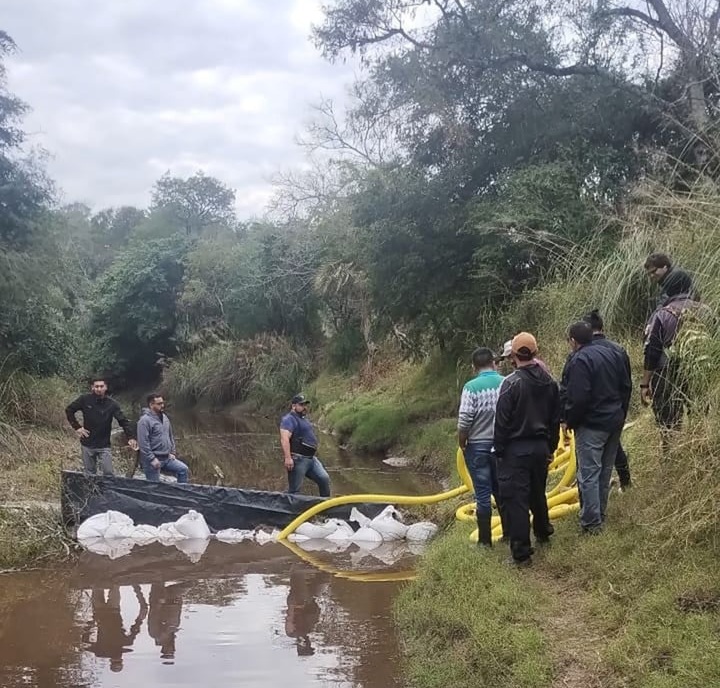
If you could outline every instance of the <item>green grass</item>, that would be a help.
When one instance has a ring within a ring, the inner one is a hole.
[[[541,619],[547,608],[547,597],[541,586],[527,580],[524,572],[508,570],[497,555],[481,551],[467,540],[468,527],[457,525],[434,543],[419,565],[419,581],[404,588],[396,604],[396,620],[403,641],[406,673],[412,685],[418,688],[477,688],[483,686],[502,686],[508,688],[542,688],[551,684],[551,661],[548,643],[541,630]]]

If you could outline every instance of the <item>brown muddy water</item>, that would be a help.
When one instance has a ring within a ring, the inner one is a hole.
[[[279,543],[260,545],[250,542],[229,545],[211,540],[203,551],[184,552],[180,547],[157,544],[132,549],[131,553],[115,560],[85,551],[71,569],[0,576],[0,688],[28,686],[70,688],[145,686],[273,688],[277,686],[351,688],[400,688],[399,652],[391,615],[392,601],[412,568],[419,550],[403,544],[368,550],[352,544],[343,551],[303,551]],[[189,462],[195,481],[215,483],[219,468],[224,484],[267,489],[285,489],[285,476],[273,419],[240,421],[226,416],[173,416],[180,453]],[[440,488],[432,478],[382,464],[380,457],[357,456],[338,448],[328,435],[321,436],[321,457],[331,475],[333,494],[360,492],[418,494],[435,492]],[[368,582],[365,578],[379,575],[400,580]]]

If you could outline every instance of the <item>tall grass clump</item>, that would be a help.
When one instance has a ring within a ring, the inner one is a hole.
[[[215,407],[235,402],[253,401],[259,404],[277,405],[286,401],[305,384],[310,375],[311,361],[309,354],[304,350],[295,348],[291,342],[283,338],[269,335],[261,335],[251,340],[219,342],[195,352],[189,357],[174,361],[165,369],[161,389],[177,403],[183,405],[202,404]]]

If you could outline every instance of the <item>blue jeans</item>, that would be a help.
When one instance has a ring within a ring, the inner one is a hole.
[[[182,461],[177,458],[162,458],[158,456],[157,458],[160,462],[160,468],[155,468],[148,462],[143,461],[143,468],[147,481],[159,482],[161,473],[175,475],[178,483],[188,483],[189,467]]]
[[[575,428],[578,485],[582,498],[581,503],[580,519],[582,527],[586,529],[596,529],[601,527],[605,519],[612,474],[618,450],[622,428],[613,431],[593,429],[586,427]]]
[[[496,501],[498,500],[498,488],[494,455],[492,451],[492,442],[468,442],[464,452],[465,462],[472,481],[476,500],[476,510],[478,514],[483,515],[491,514],[492,510],[491,503],[491,495],[495,495]]]
[[[293,494],[298,493],[301,488],[303,480],[306,477],[313,481],[318,485],[319,491],[321,497],[330,497],[330,477],[320,460],[316,456],[310,457],[297,454],[292,454],[294,465],[293,469],[288,471],[288,482],[289,486],[288,493]]]

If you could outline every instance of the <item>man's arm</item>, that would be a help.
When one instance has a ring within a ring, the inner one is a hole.
[[[651,381],[655,370],[659,367],[661,358],[663,353],[663,328],[660,313],[657,313],[654,317],[650,326],[650,330],[645,341],[644,350],[643,374],[640,387],[641,396],[641,400],[644,405],[649,405],[652,399]]]
[[[136,450],[138,447],[134,432],[133,431],[132,424],[124,414],[120,406],[116,401],[114,406],[113,415],[118,424],[123,430],[128,441],[128,443],[131,449]]]
[[[497,458],[503,458],[506,448],[511,426],[515,406],[516,386],[506,379],[501,385],[495,412],[494,431],[494,447]]]
[[[590,370],[585,360],[581,359],[576,355],[572,360],[568,372],[566,391],[566,423],[571,428],[575,428],[582,423],[591,400],[592,392],[591,375]]]
[[[151,449],[150,442],[150,428],[149,423],[146,422],[142,416],[137,425],[137,440],[141,459],[144,464],[150,463],[151,464],[157,460]]]
[[[80,396],[68,405],[65,410],[67,420],[73,429],[80,438],[85,438],[89,436],[89,431],[82,426],[77,420],[76,415],[77,412],[82,410],[83,406],[83,398]]]
[[[623,348],[622,353],[622,373],[623,373],[621,389],[623,404],[623,410],[626,416],[627,416],[632,395],[632,376],[630,359],[626,351]]]
[[[562,408],[561,404],[559,387],[555,385],[551,398],[551,403],[549,417],[549,456],[552,456],[556,447],[554,443],[557,442],[560,435],[560,428]]]
[[[168,424],[169,437],[170,443],[170,453],[174,458],[176,455],[176,444],[172,427],[172,423],[171,423],[169,418],[166,417]]]
[[[290,441],[292,436],[292,432],[284,428],[280,428],[280,441],[284,460],[284,464],[287,470],[291,470],[294,466],[294,461],[291,454]]]
[[[467,444],[470,429],[476,417],[478,404],[477,395],[473,394],[464,388],[462,392],[458,416],[458,440],[460,448],[464,450]]]

